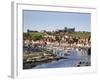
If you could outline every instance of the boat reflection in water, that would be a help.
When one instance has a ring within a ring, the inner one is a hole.
[[[78,49],[80,48],[73,49],[69,48],[65,50],[64,49],[52,48],[47,49],[50,51],[51,50],[53,54],[57,55],[57,57],[63,57],[63,59],[56,60],[46,63],[38,65],[32,68],[55,68],[70,67],[79,67],[86,66],[90,66],[91,65],[90,61],[91,63],[91,58],[89,54],[88,56],[88,51],[83,49]]]

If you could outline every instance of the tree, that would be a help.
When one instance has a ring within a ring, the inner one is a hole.
[[[43,34],[39,32],[31,32],[30,34],[32,38],[32,40],[36,41],[39,40],[43,38]]]
[[[59,44],[60,46],[61,39],[60,35],[55,35],[56,42],[57,40]]]
[[[32,40],[36,41],[39,40],[43,38],[42,35],[32,35]]]
[[[64,32],[67,32],[68,30],[66,26],[64,29]]]
[[[28,39],[28,40],[32,39],[31,35],[28,33],[23,33],[23,38],[24,40]]]

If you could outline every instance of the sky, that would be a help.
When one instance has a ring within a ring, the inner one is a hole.
[[[26,32],[27,30],[27,29],[35,31],[42,31],[44,30],[49,31],[53,31],[61,29],[64,29],[64,27],[71,28],[75,28],[76,31],[86,31],[90,32],[91,22],[91,15],[88,13],[77,13],[73,12],[75,13],[67,12],[58,12],[42,11],[38,11],[24,10],[23,13],[23,25],[24,29],[23,27],[24,30],[22,31]]]

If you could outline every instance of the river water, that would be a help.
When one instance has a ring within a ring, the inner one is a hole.
[[[76,66],[80,67],[85,66],[90,66],[91,64],[91,57],[89,55],[88,56],[86,52],[82,51],[76,51],[76,50],[72,53],[70,54],[72,55],[67,56],[67,59],[62,59],[53,61],[46,63],[38,65],[35,67],[34,66],[35,69],[44,68],[57,68],[70,67],[78,67]]]

